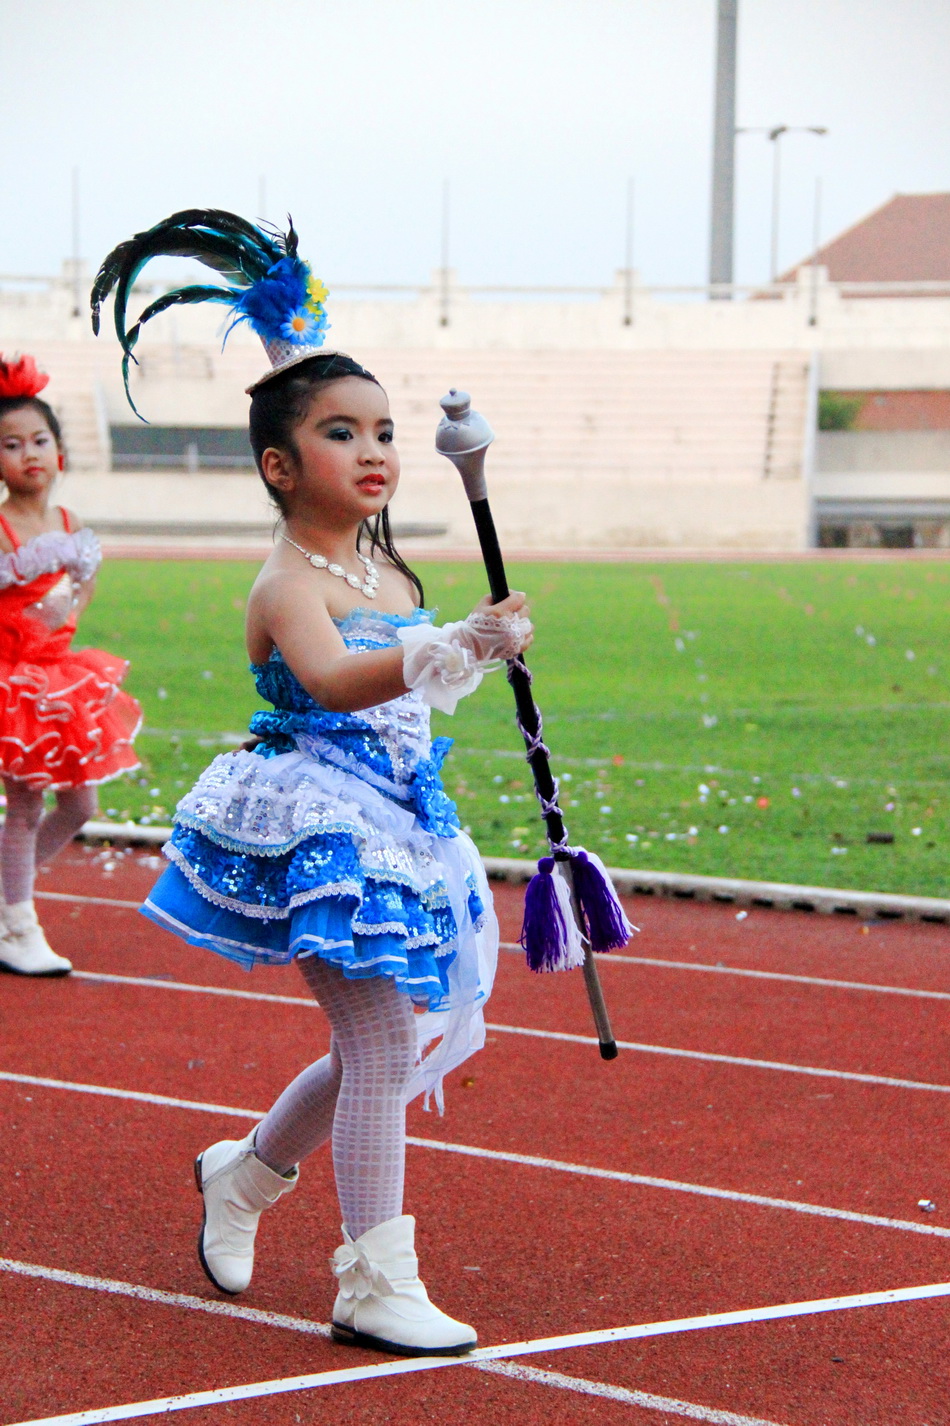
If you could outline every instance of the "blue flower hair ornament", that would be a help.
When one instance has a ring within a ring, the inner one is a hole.
[[[328,323],[323,303],[327,294],[325,289],[314,277],[308,265],[297,257],[284,257],[234,303],[235,318],[229,331],[239,322],[246,320],[265,343],[283,341],[301,345],[321,346]]]
[[[225,210],[183,210],[117,246],[103,261],[91,292],[93,331],[99,333],[101,303],[114,291],[113,321],[123,351],[122,370],[127,399],[138,415],[129,388],[129,365],[143,325],[172,306],[212,302],[229,306],[232,318],[224,339],[236,325],[246,320],[263,342],[272,366],[255,386],[287,367],[321,352],[328,324],[325,303],[328,291],[297,253],[298,237],[291,223],[286,234],[261,228]],[[169,291],[148,305],[132,328],[127,327],[127,303],[136,279],[148,262],[163,255],[197,259],[227,280],[227,285],[191,284]]]

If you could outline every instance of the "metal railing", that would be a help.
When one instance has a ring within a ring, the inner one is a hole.
[[[513,297],[590,299],[621,298],[628,289],[638,298],[668,298],[672,297],[792,300],[801,294],[813,269],[803,266],[800,280],[771,282],[714,284],[643,284],[637,274],[619,270],[610,284],[461,283],[438,270],[429,281],[413,283],[340,282],[326,281],[330,292],[346,297],[363,296],[377,298],[432,298],[440,302],[447,291],[455,301],[469,297],[496,297],[505,301]],[[950,280],[833,281],[823,276],[819,280],[820,290],[848,298],[897,296],[920,297],[950,297]],[[73,280],[63,276],[0,273],[0,290],[34,288],[49,292],[60,291],[72,296]],[[143,296],[163,293],[175,284],[166,282],[137,282],[132,291]]]
[[[453,269],[436,269],[429,281],[414,283],[328,282],[332,298],[343,303],[404,304],[421,308],[419,315],[445,329],[455,325],[462,313],[480,305],[569,304],[597,313],[598,318],[632,331],[648,314],[664,308],[700,308],[715,301],[717,307],[729,306],[746,311],[770,302],[801,314],[809,327],[815,328],[843,304],[887,299],[944,301],[950,298],[950,280],[830,281],[824,268],[803,265],[792,280],[760,283],[680,284],[643,285],[636,270],[619,269],[610,284],[460,283]],[[8,295],[11,309],[19,310],[46,301],[75,317],[75,284],[71,273],[53,277],[30,274],[0,274],[0,311]],[[133,291],[143,305],[169,289],[168,281],[137,283]],[[88,321],[83,320],[84,331],[89,334]]]

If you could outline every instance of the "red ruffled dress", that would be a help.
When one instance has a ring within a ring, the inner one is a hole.
[[[0,553],[0,775],[22,781],[35,790],[62,790],[107,781],[139,766],[132,744],[142,720],[140,704],[120,688],[129,664],[98,649],[70,649],[76,626],[75,599],[81,585],[94,577],[102,559],[96,536],[89,529],[71,530],[67,512],[62,509],[63,531],[46,532],[22,544],[1,514],[0,524],[14,550]]]

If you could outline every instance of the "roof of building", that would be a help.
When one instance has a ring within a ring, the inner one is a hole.
[[[832,281],[847,282],[950,281],[950,193],[897,194],[896,196],[818,250],[818,263],[827,268]],[[795,280],[798,270],[797,266],[781,276],[783,281]]]

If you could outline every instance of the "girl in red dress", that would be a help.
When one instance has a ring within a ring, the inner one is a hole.
[[[139,704],[119,688],[127,663],[98,649],[70,649],[78,618],[92,596],[101,554],[95,535],[67,510],[49,503],[53,487],[64,462],[59,424],[53,410],[37,396],[49,381],[29,356],[10,363],[0,358],[0,476],[7,495],[0,507],[0,771],[6,795],[6,814],[0,846],[0,969],[26,975],[65,975],[72,963],[49,948],[32,904],[35,868],[55,856],[97,809],[96,785],[138,766],[132,745],[142,718]],[[46,791],[54,792],[57,805],[44,813]]]

